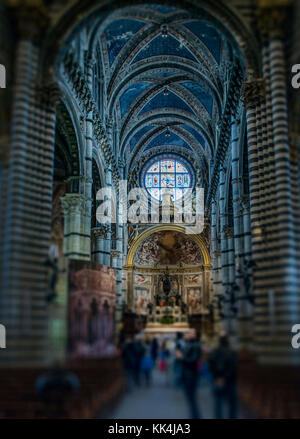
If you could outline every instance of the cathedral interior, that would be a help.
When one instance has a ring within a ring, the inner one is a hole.
[[[0,350],[0,418],[94,417],[113,402],[122,400],[124,383],[120,347],[127,335],[141,332],[148,337],[170,337],[195,327],[200,341],[208,349],[215,345],[221,331],[226,331],[239,359],[238,395],[246,415],[261,418],[300,418],[300,352],[291,344],[293,326],[300,323],[300,127],[300,98],[290,80],[291,66],[300,61],[300,2],[285,0],[160,0],[156,1],[4,0],[0,1],[0,63],[6,68],[6,86],[0,89],[0,288],[0,324],[6,335]],[[81,384],[79,393],[64,404],[45,407],[34,393],[34,381],[57,363],[77,374]],[[181,200],[187,198],[194,219],[199,195],[203,193],[202,227],[193,232],[190,219],[184,222],[177,214]],[[135,199],[124,200],[121,181],[126,182],[126,193],[141,187],[135,221],[122,220]],[[163,212],[165,198],[170,202],[168,222]],[[150,218],[148,207],[153,204],[158,215]]]

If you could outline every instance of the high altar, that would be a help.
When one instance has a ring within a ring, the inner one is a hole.
[[[173,333],[187,329],[193,316],[198,316],[198,321],[206,322],[209,318],[211,298],[211,270],[207,260],[207,254],[201,242],[197,242],[192,235],[185,234],[181,229],[171,230],[162,230],[158,230],[139,240],[133,250],[132,264],[128,264],[123,279],[123,288],[127,293],[128,304],[133,312],[146,317],[147,323],[145,331],[158,334],[168,332]]]

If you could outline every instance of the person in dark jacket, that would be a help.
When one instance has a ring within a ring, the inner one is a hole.
[[[131,335],[127,336],[124,343],[122,347],[122,357],[123,363],[126,379],[127,390],[130,391],[136,382],[135,370],[136,366],[135,349],[133,338]]]
[[[227,402],[229,409],[229,419],[236,419],[237,405],[236,387],[237,375],[237,357],[235,351],[232,350],[229,345],[229,338],[224,334],[220,336],[219,347],[212,351],[208,362],[209,368],[214,380],[213,389],[215,408],[215,416],[218,420],[223,418],[223,407],[225,402]]]
[[[201,347],[198,341],[195,329],[191,329],[185,336],[186,344],[183,350],[176,350],[175,353],[176,357],[182,361],[182,383],[189,407],[190,413],[192,419],[197,419],[201,418],[201,414],[198,406],[196,397],[198,376],[198,372],[199,360],[201,359],[202,353]]]
[[[56,363],[52,369],[38,377],[35,385],[35,389],[42,403],[47,405],[47,415],[54,418],[59,418],[67,416],[66,403],[72,395],[73,395],[80,389],[80,382],[77,376],[64,368],[62,364]]]
[[[175,358],[173,364],[174,381],[175,387],[180,387],[182,384],[182,359],[177,358],[175,354]],[[179,332],[176,334],[175,347],[174,351],[179,351],[184,352],[185,342],[183,339],[183,333]]]
[[[142,360],[144,356],[145,352],[145,348],[143,344],[142,339],[143,337],[141,333],[139,333],[135,335],[133,343],[134,351],[134,360],[135,358],[134,365],[134,376],[135,384],[140,387],[141,381],[141,374]]]
[[[154,363],[155,365],[158,355],[159,345],[157,340],[158,339],[154,337],[152,340],[151,345],[151,356]]]

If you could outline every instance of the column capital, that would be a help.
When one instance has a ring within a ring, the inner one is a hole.
[[[249,79],[245,81],[242,85],[241,92],[241,99],[243,103],[246,108],[249,107],[254,106],[262,102],[265,97],[265,80],[262,78],[249,78]]]
[[[118,250],[111,250],[111,257],[114,258],[119,258],[121,256],[121,252]]]
[[[84,181],[85,177],[86,176],[80,175],[71,175],[64,179],[65,182],[70,183],[74,182],[75,181],[81,182]]]
[[[66,194],[62,197],[61,198],[61,202],[63,209],[64,215],[66,215],[76,213],[84,213],[86,210],[86,205],[87,197],[82,194],[72,193],[70,194]]]
[[[234,236],[234,231],[233,227],[225,226],[224,226],[222,231],[223,231],[224,234],[226,238],[233,238]]]
[[[106,224],[101,224],[95,228],[92,229],[92,233],[95,238],[102,238],[107,239],[107,236],[110,230],[109,226]]]
[[[249,195],[245,195],[241,197],[241,205],[244,210],[249,210],[250,208],[250,200]]]

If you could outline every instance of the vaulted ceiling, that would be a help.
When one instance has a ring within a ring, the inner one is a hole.
[[[172,7],[155,5],[144,5],[125,8],[111,14],[105,23],[105,27],[100,38],[100,49],[104,66],[107,97],[108,118],[116,121],[120,154],[129,167],[137,156],[156,147],[172,146],[174,151],[184,149],[192,153],[197,162],[207,167],[207,163],[213,152],[218,121],[221,113],[226,87],[225,54],[229,46],[211,23],[194,17],[189,12]]]

